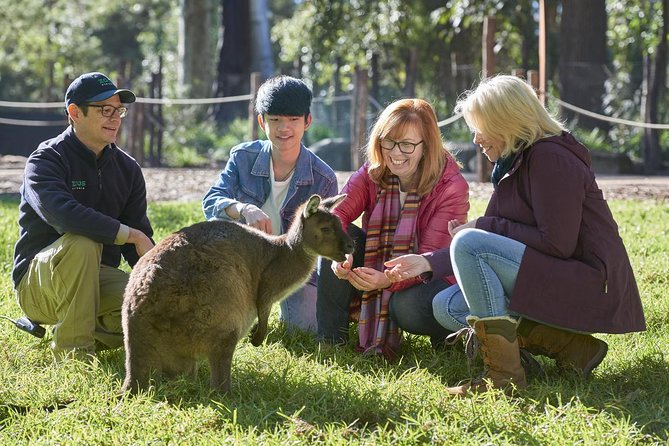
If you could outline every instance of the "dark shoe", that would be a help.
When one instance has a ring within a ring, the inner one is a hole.
[[[432,349],[436,352],[443,352],[447,351],[452,350],[453,344],[447,342],[445,337],[441,337],[431,336],[430,341]],[[451,334],[453,333],[449,333],[449,335]]]

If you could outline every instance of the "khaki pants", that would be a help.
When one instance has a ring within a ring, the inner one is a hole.
[[[67,233],[39,252],[31,262],[28,270],[17,288],[17,300],[24,313],[35,322],[54,326],[51,346],[57,358],[61,358],[70,352],[94,354],[96,348],[115,348],[123,345],[121,322],[121,309],[124,290],[128,279],[127,273],[118,269],[100,264],[103,245],[85,237]]]

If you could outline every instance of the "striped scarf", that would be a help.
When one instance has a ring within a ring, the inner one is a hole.
[[[380,271],[384,271],[384,262],[398,256],[414,252],[416,244],[416,224],[420,198],[414,189],[409,191],[403,207],[400,203],[399,178],[391,175],[389,187],[381,190],[369,220],[365,247],[364,266]],[[363,292],[361,303],[358,328],[359,340],[358,350],[368,354],[382,353],[388,360],[393,358],[400,343],[401,335],[400,329],[389,317],[389,302],[392,292],[384,289]]]

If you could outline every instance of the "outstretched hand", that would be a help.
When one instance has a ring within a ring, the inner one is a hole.
[[[448,230],[451,236],[453,237],[460,231],[464,229],[471,228],[476,228],[477,218],[466,223],[461,223],[457,220],[450,220],[448,223]]]
[[[270,217],[264,212],[256,206],[251,204],[247,204],[243,210],[242,216],[244,217],[247,224],[268,234],[272,234],[272,223]]]
[[[384,272],[385,276],[392,282],[397,282],[415,277],[421,274],[432,270],[431,266],[427,259],[421,255],[413,254],[407,254],[387,261],[383,264],[388,268]]]
[[[148,236],[138,229],[130,228],[127,242],[134,244],[137,253],[140,258],[155,246]]]

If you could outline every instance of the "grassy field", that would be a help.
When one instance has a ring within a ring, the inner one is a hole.
[[[54,364],[47,343],[14,328],[10,321],[0,320],[0,445],[90,444],[95,445],[164,444],[184,445],[221,444],[305,445],[318,444],[416,445],[420,444],[455,445],[497,444],[548,445],[560,444],[603,445],[669,444],[669,372],[666,360],[669,349],[669,211],[667,204],[648,201],[613,201],[611,205],[632,260],[643,299],[648,326],[647,333],[600,336],[611,346],[607,357],[587,382],[559,375],[552,361],[540,360],[545,372],[530,379],[530,386],[513,399],[496,392],[457,400],[444,395],[444,387],[469,376],[462,349],[434,353],[424,337],[406,336],[399,361],[391,364],[379,358],[364,358],[353,351],[353,344],[343,347],[321,346],[307,335],[287,334],[277,318],[277,308],[271,317],[271,331],[265,344],[255,349],[247,340],[239,344],[233,367],[232,395],[220,395],[209,391],[207,366],[203,362],[196,380],[186,378],[161,384],[155,389],[133,398],[116,396],[124,375],[122,350],[99,353],[99,362],[92,365],[77,363]],[[0,198],[0,315],[19,317],[10,279],[13,248],[17,234],[17,200]],[[175,229],[202,219],[198,203],[185,204],[154,204],[149,211],[159,239]],[[471,216],[480,215],[485,203],[476,200]],[[48,411],[43,407],[69,401],[68,405]],[[480,360],[472,373],[480,371]]]

